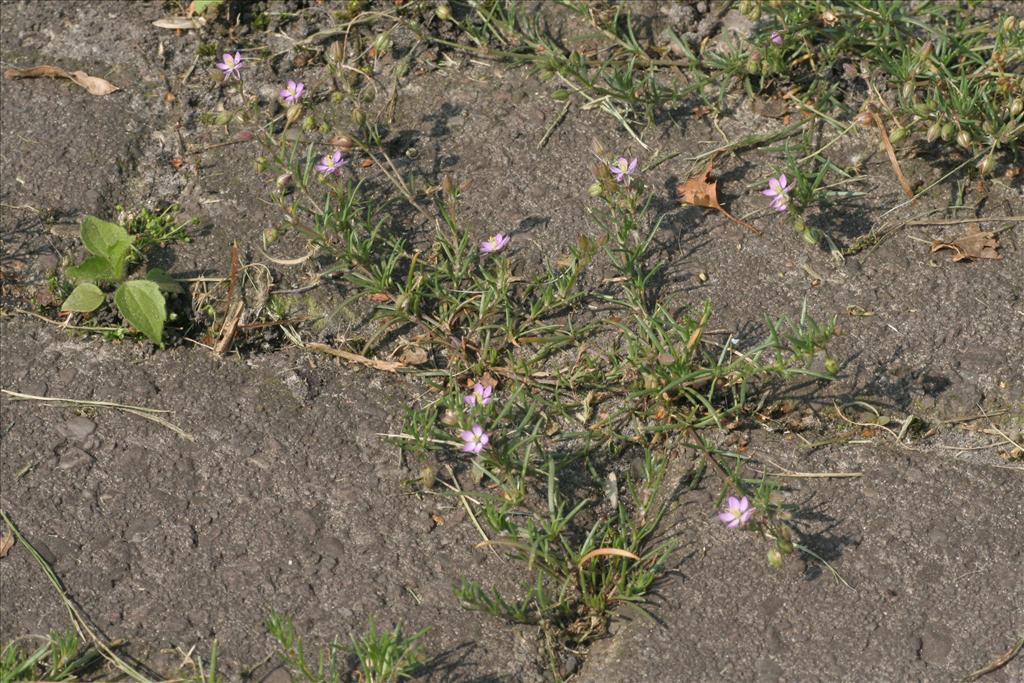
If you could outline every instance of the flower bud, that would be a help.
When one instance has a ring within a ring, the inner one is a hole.
[[[913,104],[913,110],[918,116],[925,117],[929,116],[931,112],[931,108],[928,104],[923,102],[918,101]]]
[[[1003,24],[1003,30],[1008,33],[1013,32],[1016,27],[1016,17],[1012,15],[1005,17]]]
[[[335,41],[327,48],[327,61],[329,65],[334,66],[341,65],[344,61],[344,49],[341,41]]]
[[[948,142],[952,140],[955,133],[955,128],[952,122],[948,122],[941,127],[940,136],[942,140]]]
[[[776,546],[781,554],[786,555],[791,554],[794,549],[794,545],[790,540],[786,539],[781,539],[777,541]]]
[[[761,64],[761,58],[759,53],[755,52],[750,55],[750,56],[746,62],[745,67],[748,74],[752,75],[756,75],[760,72]]]
[[[366,120],[366,116],[364,112],[359,108],[352,109],[351,118],[352,121],[356,126],[361,127],[365,124]]]
[[[1018,97],[1012,101],[1010,108],[1010,115],[1014,117],[1019,116],[1024,110],[1024,98]]]
[[[592,197],[597,197],[601,195],[603,190],[601,183],[595,182],[589,186],[587,190],[588,194]]]
[[[440,3],[435,10],[435,13],[438,18],[443,21],[448,21],[452,19],[452,13],[450,8],[447,3]]]
[[[866,128],[870,127],[873,123],[873,117],[869,111],[862,111],[855,117],[854,121],[860,126]]]
[[[393,42],[388,33],[381,33],[375,39],[373,45],[378,54],[388,53],[393,45]]]
[[[767,557],[768,562],[774,569],[781,569],[783,564],[783,558],[781,552],[775,547],[773,547],[768,550]]]
[[[926,134],[926,138],[929,143],[933,142],[938,139],[941,133],[942,124],[939,122],[934,122],[928,129]]]
[[[341,134],[334,137],[329,141],[331,145],[340,151],[346,154],[350,153],[354,146],[354,140],[349,136],[345,134]]]
[[[452,426],[458,423],[458,415],[450,409],[447,409],[441,419],[441,422],[447,426]]]
[[[989,119],[986,119],[982,125],[982,129],[986,134],[991,135],[995,135],[997,130],[996,123]]]
[[[993,153],[988,153],[978,165],[978,168],[981,174],[988,175],[995,169],[995,158]]]
[[[290,191],[294,185],[294,179],[291,173],[283,173],[276,178],[275,184],[278,189],[286,193]]]
[[[312,131],[316,127],[316,122],[312,116],[304,118],[302,122],[301,127],[303,131],[308,132]]]
[[[906,138],[909,132],[906,127],[899,127],[894,130],[890,136],[890,143],[896,144],[900,142]]]
[[[436,481],[436,472],[434,468],[429,465],[425,465],[420,471],[419,482],[423,489],[429,490],[432,489]]]
[[[257,173],[265,171],[267,167],[268,161],[267,157],[263,156],[258,156],[255,161],[255,169]]]
[[[908,81],[902,86],[901,90],[901,94],[904,100],[911,100],[913,97],[916,88],[915,83]]]
[[[839,369],[839,365],[838,361],[834,358],[830,356],[826,358],[824,363],[826,371],[831,375],[835,375]]]
[[[263,232],[263,239],[264,245],[269,246],[276,242],[280,236],[280,231],[275,227],[268,227]]]
[[[957,136],[956,140],[958,145],[965,149],[969,149],[971,145],[972,140],[972,136],[969,132],[964,130],[960,132]]]
[[[288,125],[294,124],[302,114],[302,105],[298,104],[290,105],[286,112],[286,120]]]

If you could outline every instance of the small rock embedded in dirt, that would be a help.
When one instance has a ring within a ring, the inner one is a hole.
[[[67,438],[77,441],[82,441],[92,434],[96,429],[96,424],[92,421],[85,417],[79,416],[69,420],[61,426],[61,431]]]
[[[318,547],[318,552],[324,556],[335,559],[342,559],[345,555],[345,545],[339,539],[332,537],[328,537],[322,540]]]
[[[58,460],[57,469],[62,470],[69,470],[92,464],[95,460],[92,455],[78,447],[70,446],[59,450],[58,455]]]
[[[259,683],[290,683],[291,677],[287,670],[283,667],[278,667],[265,676]]]

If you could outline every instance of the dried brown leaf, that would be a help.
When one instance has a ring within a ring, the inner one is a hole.
[[[405,347],[400,355],[399,360],[402,364],[412,366],[424,365],[429,359],[427,351],[422,347],[413,345]]]
[[[120,89],[116,86],[102,78],[91,76],[83,71],[69,72],[62,68],[51,65],[40,65],[23,69],[14,68],[4,71],[4,78],[11,80],[21,78],[33,78],[42,77],[65,78],[71,80],[91,94],[97,96],[106,96]]]
[[[13,533],[9,527],[0,538],[0,558],[5,557],[13,546],[15,542],[15,538]]]
[[[175,30],[190,30],[202,28],[206,23],[205,18],[201,17],[168,16],[154,21],[153,25],[160,28]]]
[[[709,161],[703,171],[677,186],[677,192],[680,203],[722,210],[717,198],[717,181],[712,181],[709,177],[713,167],[713,161]]]
[[[996,234],[992,231],[982,231],[978,224],[971,224],[965,234],[949,242],[934,240],[931,245],[931,253],[946,249],[954,251],[952,262],[974,259],[984,259],[999,260],[1003,257],[998,253],[999,243]]]

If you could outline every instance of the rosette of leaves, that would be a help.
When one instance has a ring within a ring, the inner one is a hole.
[[[163,269],[153,268],[142,279],[125,279],[132,250],[132,238],[123,227],[88,215],[83,221],[80,230],[81,241],[91,255],[78,265],[67,268],[66,275],[77,284],[61,307],[62,311],[92,313],[106,303],[109,289],[114,286],[113,301],[124,320],[162,348],[163,327],[167,319],[165,293],[183,293],[182,287]]]

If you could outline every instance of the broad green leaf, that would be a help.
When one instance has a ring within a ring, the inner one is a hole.
[[[89,283],[82,283],[77,286],[66,299],[61,308],[62,311],[67,311],[87,313],[97,309],[105,302],[105,295],[95,284]]]
[[[82,241],[89,252],[94,255],[104,257],[111,265],[114,277],[119,280],[123,278],[123,273],[128,251],[132,243],[132,239],[123,227],[88,215],[83,221],[80,232]]]
[[[146,275],[147,279],[157,284],[161,291],[168,293],[182,294],[184,291],[183,287],[171,276],[163,269],[159,268],[151,268]]]
[[[192,13],[200,15],[222,4],[225,0],[192,0],[191,7]]]
[[[90,256],[77,266],[70,267],[64,272],[68,277],[77,282],[104,282],[114,280],[114,273],[110,264],[107,259],[101,256]]]
[[[162,347],[162,335],[163,327],[167,317],[164,298],[157,284],[148,280],[131,280],[121,284],[115,293],[114,300],[118,309],[127,322],[142,332],[152,341]]]

